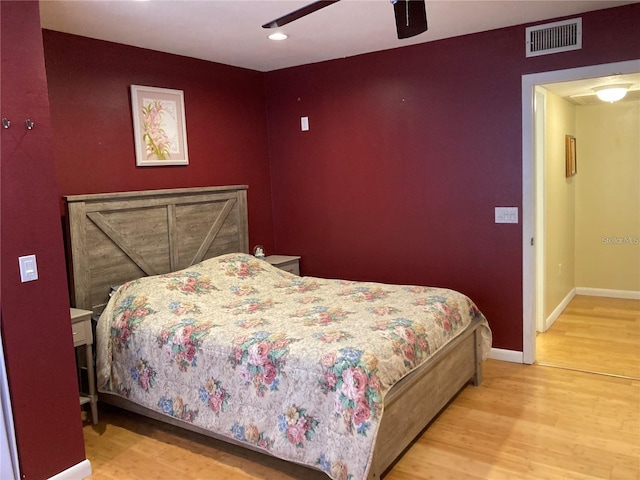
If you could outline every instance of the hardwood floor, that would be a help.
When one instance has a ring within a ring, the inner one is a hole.
[[[488,360],[485,364],[483,383],[479,387],[467,386],[385,476],[386,480],[464,479],[640,479],[640,381],[535,365],[524,365]],[[175,429],[120,410],[101,407],[100,424],[84,426],[86,452],[94,471],[91,480],[125,480],[178,479],[207,480],[308,479],[313,478],[295,467],[197,435]],[[321,474],[317,478],[328,478]]]
[[[548,365],[585,371],[617,375],[640,379],[640,300],[584,296],[576,296],[553,324],[547,332],[536,335],[536,354],[538,363]]]

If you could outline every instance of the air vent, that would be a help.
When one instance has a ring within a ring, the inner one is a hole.
[[[582,47],[582,18],[576,18],[568,20],[541,25],[534,26],[526,28],[526,57],[551,54],[555,53],[581,49]]]

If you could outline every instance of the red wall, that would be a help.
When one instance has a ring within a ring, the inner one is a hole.
[[[456,288],[470,295],[489,318],[494,331],[494,347],[522,351],[522,225],[495,225],[494,206],[522,206],[521,131],[521,78],[523,74],[624,60],[639,56],[639,4],[583,14],[583,50],[527,59],[524,54],[524,25],[264,74],[232,67],[49,31],[44,32],[46,62],[53,123],[55,127],[54,147],[61,195],[81,193],[240,183],[249,183],[250,244],[263,243],[268,252],[301,254],[303,273],[311,275],[434,285]],[[129,93],[131,83],[184,90],[191,164],[187,167],[135,167]],[[311,130],[300,132],[300,116],[309,116]]]
[[[54,149],[60,195],[216,185],[248,184],[250,245],[261,244],[269,251],[273,251],[273,231],[265,114],[263,75],[254,71],[51,31],[43,31],[52,122],[54,126]],[[136,167],[129,86],[133,84],[184,90],[189,158],[189,166],[153,167]]]
[[[521,135],[520,84],[522,74],[638,58],[640,10],[639,4],[583,15],[583,50],[529,59],[524,58],[523,26],[265,74],[58,33],[45,31],[46,79],[37,1],[1,2],[2,116],[14,121],[10,129],[1,129],[1,325],[21,461],[24,478],[46,478],[85,459],[78,410],[58,202],[60,195],[82,193],[240,183],[249,185],[250,230],[252,241],[283,253],[302,254],[304,274],[450,286],[468,293],[486,313],[494,330],[496,347],[518,350],[522,348],[521,225],[494,225],[494,205],[521,205]],[[130,83],[184,89],[191,164],[187,167],[135,167],[128,87]],[[18,280],[17,256],[37,254],[40,280],[24,284]],[[310,132],[299,132],[299,116],[310,116]],[[33,132],[23,128],[26,117],[37,123]],[[51,119],[45,86],[48,81]]]
[[[79,405],[62,236],[57,199],[59,195],[52,150],[52,133],[48,101],[38,1],[7,2],[3,0],[0,4],[1,44],[1,116],[12,121],[9,129],[0,128],[2,142],[0,171],[2,228],[1,233],[1,326],[21,471],[24,479],[45,479],[83,461],[85,457]],[[28,283],[20,283],[18,256],[36,254],[39,279]],[[34,130],[27,130],[25,122],[28,117],[36,124]]]
[[[301,254],[304,274],[452,287],[468,294],[487,316],[494,332],[494,347],[522,351],[522,225],[494,224],[494,206],[522,206],[522,157],[521,78],[523,74],[640,58],[640,4],[583,14],[583,50],[526,59],[524,25],[333,61],[267,73],[267,105],[276,248],[280,253]],[[309,116],[310,131],[300,132],[300,116]]]
[[[53,123],[55,127],[54,147],[61,195],[81,193],[240,183],[248,183],[251,245],[261,243],[271,252],[301,254],[303,273],[311,275],[447,286],[470,294],[489,318],[494,331],[494,347],[522,350],[522,225],[495,225],[494,206],[522,206],[521,131],[521,78],[523,74],[625,60],[639,56],[639,4],[583,14],[583,50],[527,59],[524,54],[524,26],[509,28],[263,74],[242,69],[49,31],[44,32],[46,61]],[[128,87],[131,83],[184,89],[191,164],[187,167],[135,167]],[[300,132],[300,116],[310,116],[310,132]]]

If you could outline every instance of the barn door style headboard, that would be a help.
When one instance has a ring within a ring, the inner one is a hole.
[[[166,273],[182,269],[206,259],[227,253],[248,251],[247,186],[225,186],[127,192],[66,196],[66,216],[71,250],[70,254],[71,298],[73,306],[100,313],[108,302],[110,288],[140,277]]]

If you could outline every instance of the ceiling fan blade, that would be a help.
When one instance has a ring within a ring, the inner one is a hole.
[[[394,9],[397,32],[399,40],[417,35],[426,31],[428,27],[427,22],[425,0],[397,0],[394,2]]]
[[[262,28],[274,28],[282,26],[299,19],[316,11],[335,3],[340,0],[323,0],[319,1],[316,1],[292,12],[276,19],[263,25]]]

